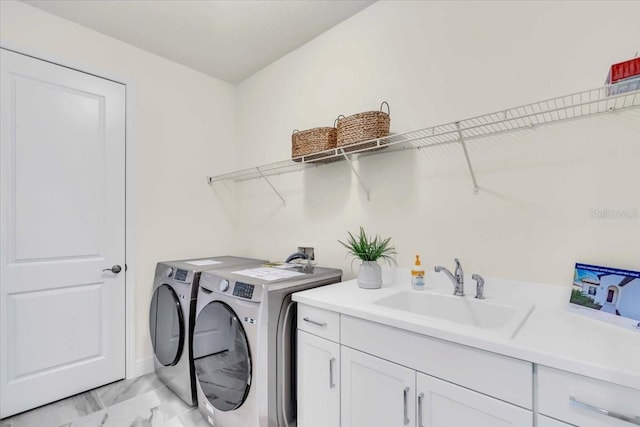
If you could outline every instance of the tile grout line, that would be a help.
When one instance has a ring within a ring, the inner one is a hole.
[[[94,390],[97,398],[98,398],[99,402],[101,405],[107,416],[107,421],[110,416],[109,411],[108,413],[107,407],[104,403],[98,392]]]

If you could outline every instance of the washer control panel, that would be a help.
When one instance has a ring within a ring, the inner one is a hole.
[[[236,282],[233,291],[233,295],[239,297],[248,299],[252,299],[255,286],[253,285],[240,282]]]

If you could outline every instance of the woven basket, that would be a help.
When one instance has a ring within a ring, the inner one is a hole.
[[[302,131],[293,130],[292,139],[292,159],[295,161],[302,161],[300,157],[331,149],[336,147],[337,137],[337,131],[335,127],[320,127]]]
[[[372,111],[355,114],[347,117],[341,116],[338,118],[337,129],[337,147],[342,147],[345,152],[374,147],[378,144],[375,142],[364,144],[357,144],[360,142],[375,139],[389,135],[390,123],[390,110],[389,105],[386,101],[381,104],[380,111]],[[388,112],[382,111],[384,105],[387,106]],[[355,145],[350,149],[345,147]]]

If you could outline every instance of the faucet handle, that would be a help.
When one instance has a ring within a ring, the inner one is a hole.
[[[472,279],[476,281],[476,294],[475,298],[478,299],[485,299],[484,295],[483,294],[485,281],[484,280],[479,274],[472,274]]]
[[[454,272],[456,279],[460,285],[464,282],[464,272],[460,262],[458,258],[454,258],[455,264],[456,262],[456,267]]]

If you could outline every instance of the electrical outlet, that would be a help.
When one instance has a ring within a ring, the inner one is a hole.
[[[311,260],[315,260],[314,248],[313,247],[309,247],[299,246],[297,251],[305,254],[309,256]]]

